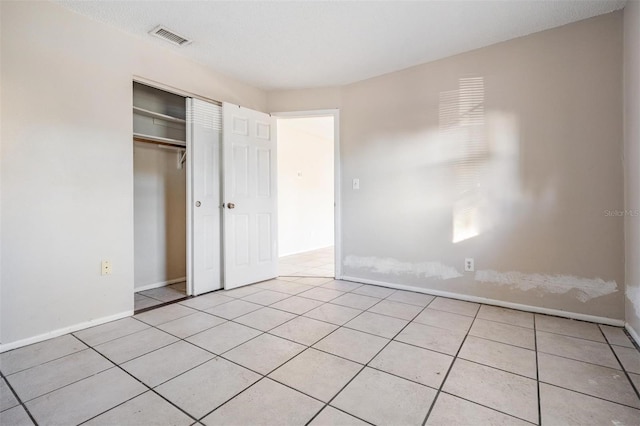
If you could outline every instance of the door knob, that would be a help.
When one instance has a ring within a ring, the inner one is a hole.
[[[234,209],[235,208],[235,204],[233,203],[227,203],[227,207],[230,209]]]
[[[196,207],[200,207],[201,206],[201,202],[200,201],[196,201],[195,205]]]

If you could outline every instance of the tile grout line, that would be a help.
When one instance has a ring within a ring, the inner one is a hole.
[[[221,354],[217,354],[205,348],[203,348],[195,344],[177,336],[173,336],[178,339],[184,341],[184,342],[199,348],[214,355],[214,357],[221,357],[226,360],[235,364],[243,368],[245,368],[256,373],[257,374],[262,375],[262,374],[243,365],[237,363],[223,356],[223,354],[228,352],[242,345],[247,342],[259,337],[264,334],[268,334],[297,344],[302,344],[299,342],[269,333],[269,332],[282,325],[299,317],[304,316],[301,314],[292,314],[296,316],[266,331],[261,330],[244,324],[238,323],[232,320],[227,320],[227,322],[231,322],[248,327],[260,332],[260,334],[256,336],[229,349]],[[125,363],[149,354],[159,350],[167,347],[177,342],[177,341],[168,344],[159,348],[157,348],[152,351],[146,353],[139,356],[123,362],[121,364]],[[340,328],[345,327],[343,328],[351,329],[345,326],[346,324],[336,326],[335,324],[324,322],[338,327],[330,333],[317,340],[319,341],[325,338],[330,334],[336,331]],[[198,367],[198,366],[203,364],[209,361],[206,361],[196,366],[192,367],[176,376],[169,379],[164,382],[166,382],[182,375],[193,369]],[[312,348],[314,349],[343,359],[354,362],[347,358],[342,357],[339,355],[333,354],[329,352],[316,348]],[[373,367],[368,367],[380,371],[397,377],[403,379],[413,382],[413,381],[397,375],[381,370],[377,369]],[[414,321],[416,317],[420,315],[426,308],[427,310],[428,305],[423,307],[421,311],[416,314],[413,319],[406,324],[405,327],[410,323]],[[166,322],[154,325],[148,324],[140,320],[137,320],[144,323],[144,324],[162,331],[164,330],[159,329],[158,326],[166,323]],[[282,365],[299,355],[307,349],[312,347],[313,345],[308,346],[304,344],[301,345],[306,346],[305,350],[302,351],[298,354],[289,360],[284,362]],[[371,335],[377,337],[385,337],[364,331],[358,330],[354,330],[356,331]],[[405,344],[419,348],[428,350],[433,351],[430,349],[428,349],[408,343],[400,342]],[[369,308],[370,309],[385,300],[387,299],[385,298],[377,300],[379,301]],[[352,318],[350,321],[361,315],[365,312],[369,312],[368,309],[360,312],[356,317]],[[424,386],[431,387],[421,383],[415,382],[414,383]],[[223,324],[224,323],[206,329],[209,330]],[[281,365],[272,370],[267,375],[274,371],[281,366]],[[469,361],[481,365],[485,365],[487,364],[477,363],[473,361]],[[512,373],[507,371],[497,368],[497,370],[504,371],[510,373]],[[290,295],[290,297],[281,300],[285,300],[294,296],[295,295]],[[189,315],[185,315],[185,316],[177,318],[176,319],[184,318]],[[250,314],[251,312],[248,313],[235,318]],[[264,306],[266,305],[261,305],[261,307],[267,307],[270,305]],[[452,355],[441,353],[445,355],[450,356]],[[323,302],[323,304],[330,303],[328,302]],[[434,351],[433,352],[440,353],[442,352]],[[283,385],[289,387],[289,386],[283,383]],[[189,308],[191,309],[198,310],[194,308]],[[279,303],[277,301],[272,303]],[[386,297],[390,297],[393,293],[392,294]],[[320,320],[316,321],[325,322]],[[235,300],[241,300],[240,298]],[[487,367],[496,368],[490,366]],[[265,374],[263,377],[267,377]],[[271,380],[275,380],[272,377]],[[444,312],[449,312],[447,311],[441,311]],[[411,306],[416,306],[415,304]],[[260,309],[259,307],[256,311]],[[387,345],[390,343],[388,341]],[[515,372],[511,374],[516,374]],[[251,296],[249,295],[244,297]],[[309,394],[308,396],[312,397]],[[253,293],[255,294],[259,292]],[[434,298],[432,301],[436,299]],[[213,314],[207,313],[211,315]],[[314,344],[316,343],[318,342],[314,342]],[[112,362],[114,361],[108,360]],[[368,364],[364,366],[368,366]],[[527,378],[529,377],[523,376]],[[392,340],[393,339],[387,339]],[[159,385],[153,387],[159,386]],[[265,290],[267,289],[262,289]],[[227,303],[229,302],[224,302]],[[401,303],[403,302],[398,302]],[[307,318],[309,317],[304,317]],[[397,317],[392,317],[395,318]],[[166,321],[169,322],[171,321]],[[145,330],[140,330],[143,331]],[[136,333],[131,333],[134,334]],[[483,404],[478,404],[481,405]]]
[[[303,316],[301,317],[312,319],[318,321],[319,321],[336,326],[336,327],[337,328],[327,335],[326,335],[318,340],[319,341],[325,338],[330,334],[334,332],[343,327],[348,329],[350,328],[345,326],[348,322],[356,318],[361,315],[365,312],[370,312],[369,310],[381,302],[388,299],[390,297],[394,294],[400,290],[392,289],[396,291],[383,298],[377,297],[374,298],[380,299],[374,305],[365,310],[363,310],[353,318],[343,324],[339,325],[320,320],[314,318],[306,317],[304,315],[309,312],[317,308],[313,308],[301,314],[293,313],[276,308],[270,306],[274,304],[291,298],[295,296],[302,297],[304,296],[297,296],[301,293],[312,290],[315,288],[321,288],[325,285],[332,281],[330,280],[320,285],[312,286],[313,288],[307,290],[305,290],[302,292],[294,294],[284,293],[282,294],[286,294],[289,296],[278,301],[274,302],[270,305],[260,305],[260,308],[256,309],[257,310],[258,310],[265,307],[270,307],[273,309],[278,310],[289,313],[294,315],[294,317],[288,320],[283,323],[276,326],[266,331],[266,332],[262,330],[257,330],[261,332],[258,336],[253,337],[255,338],[265,334],[273,335],[270,332],[276,328],[284,324],[297,318]],[[261,373],[257,373],[263,377],[264,379],[269,374],[279,368],[286,363],[295,358],[306,351],[307,349],[312,348],[312,346],[314,345],[302,345],[306,347],[303,350],[292,358],[286,361],[271,371],[266,375],[262,375]],[[433,299],[427,305],[427,306],[422,307],[421,311],[416,314],[413,319],[408,322],[394,337],[394,338],[407,326],[421,313],[425,310],[428,306],[437,297],[433,296],[432,295]],[[136,319],[136,320],[149,326],[155,328],[168,334],[170,334],[158,328],[159,327],[157,326],[179,319],[184,317],[180,317],[157,325],[152,325],[145,323],[142,321]],[[200,312],[203,312],[209,315],[216,317],[215,315],[200,309],[193,308],[185,305],[181,305],[187,307],[190,309],[193,309],[195,312],[192,313]],[[359,295],[361,295],[357,293],[353,293],[353,291],[361,287],[357,287],[352,290],[348,291],[337,290],[335,291],[340,291],[344,294],[351,293]],[[175,336],[178,340],[178,341],[182,340],[183,341],[199,348],[199,346],[187,341],[183,338],[177,337],[179,336]],[[366,363],[360,370],[351,380],[352,380],[359,375],[362,370],[366,367],[367,367],[369,363]],[[392,340],[393,342],[393,337],[375,356],[374,354],[374,358],[388,345],[389,345]],[[213,353],[214,357],[218,357],[218,356],[226,360],[222,355],[218,355],[203,348],[206,352]],[[384,373],[392,375],[410,381],[412,381],[395,375],[391,373],[385,372],[382,370],[375,369],[379,371],[383,371]],[[279,292],[276,290],[264,289],[264,288],[259,291],[253,294],[257,294],[261,291],[274,291]],[[382,337],[375,334],[366,332],[360,330],[356,330],[360,332],[361,332],[375,336]],[[173,342],[168,345],[166,345],[160,348],[158,348],[153,351],[149,352],[150,353],[163,348],[177,342]],[[285,384],[283,384],[283,385],[295,390],[305,395],[306,395],[305,393],[291,387]],[[105,356],[100,353],[92,346],[87,346],[90,348],[99,353],[99,354],[107,359]],[[331,302],[332,298],[330,301],[318,301],[323,303],[319,306],[321,306]],[[294,342],[295,343],[300,344],[299,342],[295,342],[295,341],[278,336],[275,337],[277,337]],[[329,403],[324,404],[326,405],[313,417],[315,418]],[[225,318],[221,318],[223,319],[227,322],[232,322],[237,323],[233,320],[229,320]],[[248,368],[229,360],[226,361],[228,361],[240,366],[243,368]],[[177,300],[169,303],[168,304],[176,303],[184,300]],[[215,327],[211,327],[199,332],[199,333],[216,327],[218,326],[213,326]],[[344,387],[331,399],[333,400],[344,388]],[[452,364],[452,366],[458,356],[457,354],[453,359]],[[195,366],[188,370],[187,371],[189,371],[194,368],[197,368],[198,366],[204,364],[202,363],[197,366]],[[464,339],[458,351],[459,354],[461,348],[464,343]],[[465,339],[466,341],[466,337],[471,334],[469,334],[469,330],[467,330],[467,334],[465,335]],[[253,327],[245,325],[246,324],[236,323],[248,327],[253,328]],[[237,300],[244,300],[241,298],[235,298],[235,297],[232,299]],[[441,386],[441,389],[444,384],[445,379],[446,381],[446,375]],[[235,319],[245,315],[247,315],[251,312],[248,313],[237,317],[233,319]],[[186,371],[176,376],[174,378],[179,376],[186,373]],[[410,303],[406,304],[408,305],[415,306],[420,306],[418,305],[414,305]],[[83,341],[74,335],[74,337],[84,343]],[[334,356],[338,356],[339,357],[338,355],[332,354],[330,352],[326,352]],[[240,344],[234,347],[234,348],[243,344],[247,342],[244,342]],[[153,308],[159,308],[164,306],[165,305],[161,306],[157,306]],[[474,403],[482,406],[482,404],[478,404],[477,402],[470,401]],[[221,305],[220,303],[219,305],[215,305],[211,307],[212,308]],[[149,390],[153,391],[157,394],[153,389],[149,387]],[[537,345],[536,347],[536,360],[537,358]],[[320,351],[325,352],[319,349],[315,348],[312,349],[314,349]],[[233,300],[229,300],[229,301],[222,303],[228,303],[232,301]],[[273,380],[279,383],[278,381],[271,378],[268,379]],[[398,317],[389,316],[387,317],[396,318]],[[610,348],[611,348],[611,344],[607,342]],[[580,362],[584,362],[586,361],[575,360]],[[623,366],[622,370],[626,372],[626,371]],[[312,398],[317,399],[317,398],[312,397],[309,395],[306,396],[308,396]],[[433,409],[433,405],[435,405],[435,398],[432,407]],[[117,407],[117,406],[109,409],[108,411],[112,409]],[[115,365],[122,369],[118,364]],[[363,295],[364,296],[372,297],[373,296]],[[403,303],[405,302],[401,302],[395,301],[398,303]],[[477,363],[481,365],[485,365],[486,364]],[[344,411],[337,408],[336,409],[340,411]],[[350,380],[345,387],[351,382]],[[384,314],[383,314],[378,314],[381,315],[388,316]],[[534,328],[534,336],[535,334],[535,326]],[[233,349],[233,348],[226,351],[227,352]],[[502,342],[498,342],[500,343],[507,344],[503,342]],[[167,399],[161,396],[162,398],[166,400]],[[317,301],[316,299],[309,299],[311,300],[315,300]],[[477,317],[478,312],[477,310],[476,315]],[[194,418],[193,417],[189,415],[190,418]],[[251,295],[248,295],[244,297],[247,297]],[[217,324],[220,325],[225,324],[223,323],[221,324]],[[618,358],[618,362],[621,364],[619,360]],[[370,367],[368,367],[374,369],[376,368]],[[198,334],[197,332],[193,335]],[[574,336],[568,336],[571,337],[576,337]],[[494,368],[496,367],[493,367],[489,366],[489,367]],[[250,369],[249,369],[247,370],[254,371]],[[420,384],[420,385],[425,386],[427,385],[424,385]],[[216,408],[216,409],[220,407],[221,405]],[[184,412],[185,411],[180,409],[180,410]],[[192,336],[186,336],[188,337],[186,338],[190,337]],[[314,344],[318,342],[314,342],[313,344]],[[450,373],[447,373],[447,377],[448,375]],[[172,380],[173,378],[172,378],[168,380]],[[137,378],[136,380],[140,382]],[[231,398],[232,400],[235,396]],[[339,306],[343,306],[341,305],[336,305]],[[127,337],[125,336],[120,336],[123,337]],[[330,290],[334,290],[336,289],[332,289]],[[445,311],[443,312],[447,312],[449,311]],[[474,320],[475,322],[475,318],[474,316]],[[136,333],[132,333],[130,334],[134,334]],[[606,341],[606,337],[605,335],[605,339]],[[115,340],[117,339],[113,339],[111,340]],[[101,343],[105,343],[107,342],[103,342]],[[414,346],[416,345],[412,345],[410,346]],[[427,348],[423,348],[421,349],[425,349]],[[434,351],[432,352],[436,352],[438,351]],[[513,373],[511,374],[515,374],[517,373]],[[538,386],[539,388],[539,384],[538,382]],[[614,401],[610,401],[608,402],[612,402]],[[171,405],[175,405],[173,404],[171,403]],[[496,409],[490,408],[494,410]],[[482,339],[484,338],[479,337]],[[118,406],[121,405],[120,403]],[[226,296],[229,297],[231,296]],[[339,297],[341,296],[336,296]],[[495,321],[498,322],[500,321]],[[251,340],[253,339],[248,339]],[[489,340],[491,339],[486,339]],[[588,340],[590,339],[585,339]],[[511,345],[514,346],[516,345]],[[418,347],[420,346],[415,346]],[[431,349],[426,349],[429,350]],[[65,357],[60,357],[63,358]],[[572,358],[567,358],[570,359]],[[209,361],[204,361],[207,362]],[[597,365],[599,364],[594,364]],[[32,368],[34,367],[29,367]],[[451,366],[450,369],[452,368]],[[24,369],[27,370],[29,369]],[[497,369],[500,370],[502,369]],[[23,371],[25,370],[20,370]],[[506,370],[501,370],[504,371]],[[628,373],[627,376],[628,378]],[[418,382],[413,382],[416,383]]]
[[[631,343],[633,348],[640,352],[640,342],[636,342],[634,339],[625,327],[621,327],[622,331]],[[611,346],[620,346],[622,345],[611,344],[613,345]],[[622,347],[626,347],[624,346],[622,346]],[[615,327],[618,328],[620,327]]]
[[[277,366],[266,374],[256,371],[233,360],[224,357],[225,354],[238,347],[262,335],[266,334],[280,338],[282,337],[272,335],[264,331],[260,335],[239,344],[227,350],[218,356],[225,360],[257,374],[261,376],[261,378],[257,380],[246,388],[235,394],[224,402],[205,414],[205,415],[197,420],[199,421],[210,415],[217,410],[230,401],[254,386],[263,379],[268,379],[287,387],[306,396],[324,403],[324,402],[316,398],[290,386],[268,377],[268,375],[290,361],[299,356],[312,347],[284,338],[283,339],[306,347],[298,353]],[[270,331],[290,321],[302,316],[303,315],[296,315],[295,317],[269,330]],[[330,333],[318,340],[319,341],[326,337],[341,327],[338,327]],[[323,410],[322,409],[318,411],[318,413]],[[244,325],[244,324],[237,323],[237,324]]]
[[[552,353],[543,351],[539,351],[540,354],[543,354],[558,358],[562,358],[563,359],[572,361],[598,367],[605,368],[618,371],[624,371],[623,368],[618,368],[587,361],[582,360]],[[548,383],[543,381],[542,381],[544,383]]]
[[[30,418],[34,425],[38,426],[38,423],[33,416],[26,405],[19,396],[13,387],[6,378],[6,377],[0,370],[0,379],[4,381],[16,399],[19,404],[14,407],[12,407],[2,412],[5,412],[10,409],[17,407],[22,407]]]
[[[101,373],[114,367],[112,365],[97,372],[95,372],[87,376],[75,380],[56,388],[43,393],[22,402],[25,405],[30,402],[57,391],[77,383]],[[88,348],[84,350],[92,350],[93,348],[88,347]],[[39,365],[45,365],[44,363]],[[72,355],[74,354],[69,354]]]
[[[617,361],[625,375],[628,381],[631,385],[631,387],[635,392],[636,396],[640,399],[640,390],[636,386],[625,367],[622,363],[607,337],[602,330],[600,326],[598,328],[605,339],[610,349]]]
[[[94,347],[88,346],[93,350],[108,361],[112,363],[117,368],[135,380],[143,386],[170,404],[189,417],[197,422],[197,419],[196,419],[180,407],[175,404],[156,391],[155,390],[127,371],[118,364],[114,362],[104,355],[98,351]],[[139,396],[147,392],[145,391],[138,394],[129,399],[106,410],[80,423],[85,423],[91,420],[96,417],[114,409]],[[80,339],[83,343],[87,344]]]
[[[449,391],[442,390],[441,393],[447,395],[460,399],[487,409],[493,411],[500,413],[509,418],[516,419],[529,424],[534,425],[538,424],[530,421],[517,416],[513,415],[496,408],[488,406],[478,402],[459,395],[448,392]]]
[[[136,310],[134,305],[134,316],[140,314],[154,310],[160,308],[168,306],[187,300],[191,299],[198,296],[186,296],[170,301],[161,301],[157,304]]]
[[[538,415],[538,420],[537,424],[542,426],[541,404],[540,387],[539,368],[538,351],[537,338],[536,321],[536,317],[537,316],[533,315],[533,325],[534,345],[535,353],[536,375],[537,401]]]
[[[220,354],[216,354],[206,349],[200,348],[204,350],[213,354],[217,357],[221,358],[242,368],[250,371],[262,377],[257,380],[246,388],[235,394],[196,421],[200,421],[224,405],[261,381],[261,380],[266,378],[287,387],[308,397],[323,403],[325,403],[317,398],[307,394],[286,384],[280,382],[267,376],[285,364],[299,356],[307,350],[312,348],[312,347],[287,339],[286,340],[306,347],[291,358],[285,361],[269,371],[266,375],[250,368],[224,356],[225,354],[238,347],[256,338],[265,334],[272,336],[282,338],[263,331],[260,335],[254,337],[231,348]],[[284,323],[294,320],[302,315],[297,315],[294,317]],[[186,373],[186,371],[170,379],[170,381]],[[184,341],[199,348],[200,347],[190,342]],[[317,340],[319,341],[329,335],[326,335]],[[340,328],[338,327],[329,334],[330,334]],[[280,326],[277,326],[269,330],[270,331]]]
[[[640,411],[640,408],[632,406],[627,404],[614,401],[598,396],[591,395],[582,391],[579,391],[555,384],[542,381],[543,384],[568,391],[572,393],[583,395],[588,397],[620,406],[634,409]]]
[[[267,375],[279,368],[283,365],[295,358],[308,349],[312,346],[306,346],[294,341],[270,334],[268,332],[288,322],[292,321],[297,318],[303,316],[299,314],[294,314],[293,313],[294,317],[266,331],[261,330],[244,324],[238,323],[232,320],[227,320],[227,322],[232,322],[243,326],[248,327],[261,332],[252,338],[237,345],[231,348],[220,354],[217,354],[205,348],[203,348],[193,343],[181,338],[174,336],[180,340],[206,351],[212,354],[217,358],[221,358],[240,367],[249,370],[262,377],[256,381],[246,388],[239,392],[235,394],[230,398],[221,404],[216,407],[211,411],[207,413],[202,417],[196,420],[196,423],[209,415],[218,409],[231,400],[235,398],[247,390],[252,387],[260,381],[265,378],[281,383],[279,382],[269,377]],[[242,345],[263,335],[268,334],[272,336],[284,339],[300,345],[305,346],[305,348],[293,357],[288,359],[265,375],[259,372],[238,363],[223,356],[225,354],[238,347]],[[164,382],[165,383],[178,377],[198,367],[199,365],[191,368]],[[318,399],[312,396],[291,387],[285,384],[280,383],[285,386],[303,394],[309,397],[317,400]],[[261,308],[256,309],[256,310],[239,316],[234,319],[244,316],[257,311],[262,308],[268,307],[271,305],[261,305]],[[146,324],[161,331],[162,330],[156,327],[165,323],[155,325]],[[208,330],[212,329],[221,325],[226,324],[224,323],[206,329]],[[295,295],[289,295],[289,297],[280,300],[280,301],[288,299]],[[342,326],[338,326],[335,330],[334,329],[330,334],[334,332]],[[323,339],[329,335],[326,335],[317,340],[319,341]],[[146,355],[162,348],[159,348],[144,355]],[[242,300],[242,298],[235,298],[235,300]],[[205,313],[215,316],[216,315],[206,312]],[[210,360],[200,364],[201,365],[207,362],[212,361]],[[225,303],[229,303],[231,301],[220,304],[221,305]],[[199,309],[193,308],[189,308],[192,309],[197,310]],[[268,290],[266,289],[262,289],[261,291]],[[248,297],[252,295],[248,295],[244,297]],[[194,418],[193,415],[189,417]],[[322,304],[328,303],[327,301]],[[272,303],[278,303],[278,301]],[[154,393],[158,393],[155,390]],[[253,303],[248,301],[247,301],[249,303]],[[176,341],[171,344],[176,343]],[[113,406],[110,410],[114,408]],[[317,401],[324,402],[319,400]],[[256,292],[255,294],[260,292]],[[203,332],[207,330],[201,331]],[[316,343],[318,342],[314,342],[314,344]],[[155,389],[151,389],[152,391]],[[163,399],[167,399],[163,397]],[[185,411],[181,409],[181,411]],[[269,290],[272,291],[274,290]],[[215,305],[218,306],[220,305]],[[285,312],[287,311],[282,311]],[[227,318],[222,318],[225,319]],[[171,321],[166,321],[169,322]],[[198,334],[200,333],[195,333]],[[190,337],[192,336],[187,336]]]
[[[236,362],[228,359],[219,354],[213,352],[205,348],[199,346],[182,338],[176,336],[179,340],[170,344],[174,344],[181,341],[213,355],[213,358],[212,358],[192,367],[169,379],[153,387],[148,386],[130,373],[125,370],[118,364],[113,363],[126,373],[131,376],[145,386],[151,391],[159,396],[163,399],[179,409],[186,414],[197,423],[203,418],[212,412],[210,412],[201,418],[196,418],[175,404],[154,389],[193,370],[208,362],[209,362],[217,358],[221,358],[228,362],[229,362],[263,377],[262,373],[260,373]],[[230,400],[234,398],[256,383],[261,380],[259,379],[248,387],[235,394],[229,399],[217,406],[213,411],[214,411]],[[268,334],[265,332],[261,332],[260,334],[225,351],[225,353],[264,334]],[[159,348],[140,356],[148,355],[169,345]],[[127,402],[127,401],[119,404],[100,414],[99,415],[111,410]],[[157,328],[156,326],[152,326],[150,327]],[[218,327],[215,326],[208,329]],[[109,360],[110,362],[114,361]],[[86,421],[92,420],[90,419]]]
[[[334,332],[341,328],[346,328],[352,330],[344,325],[338,325],[320,320],[316,320],[324,323],[336,326],[336,329],[324,336],[319,339],[311,345],[307,345],[287,338],[271,334],[272,333],[269,332],[280,326],[277,326],[267,331],[263,331],[240,323],[236,323],[251,328],[257,331],[261,331],[261,334],[255,337],[237,345],[219,355],[207,350],[207,351],[232,363],[241,367],[249,370],[259,375],[263,378],[267,378],[303,394],[311,398],[319,401],[324,403],[325,402],[300,390],[296,389],[269,376],[271,373],[290,361],[301,355],[308,349],[313,349],[327,354],[333,356],[352,362],[354,362],[363,366],[356,374],[352,379],[352,380],[366,367],[379,371],[410,382],[436,390],[438,389],[432,387],[392,373],[370,366],[369,363],[365,364],[361,364],[357,362],[339,355],[314,347],[313,345],[327,337]],[[300,352],[291,358],[281,364],[270,371],[265,375],[248,367],[228,358],[224,357],[224,354],[242,345],[247,342],[256,338],[264,334],[267,334],[284,339],[293,343],[299,344],[305,346],[305,349]],[[452,365],[456,358],[449,354],[448,354],[430,349],[404,342],[393,340],[399,334],[403,331],[401,330],[392,339],[384,338],[390,340],[372,359],[372,360],[389,344],[394,341],[421,349],[427,350],[433,352],[452,357]],[[508,413],[502,411],[495,408],[484,405],[478,402],[469,400],[463,397],[457,395],[453,395],[457,398],[463,399],[472,403],[503,414],[505,415],[525,421],[528,423],[535,424],[526,420]],[[472,363],[484,366],[528,379],[533,380],[531,377],[526,376],[489,365],[474,361],[470,360],[466,360],[465,358],[459,358]],[[417,313],[411,321],[403,327],[403,329],[411,323],[414,322],[415,318],[428,308],[428,304],[427,306],[423,307],[421,311]],[[611,401],[605,399],[590,395],[584,394],[605,401],[614,403],[620,405],[626,406],[625,404],[621,404],[617,402]],[[372,336],[385,338],[384,337],[371,333],[359,330],[355,330]],[[365,421],[352,414],[340,409],[336,407],[331,406],[331,407],[339,410],[359,419]],[[501,343],[518,348],[526,350],[532,350],[525,348],[501,342],[496,343]],[[294,320],[299,317],[303,317],[303,314],[296,314],[296,317],[289,320],[284,323]],[[570,389],[561,386],[553,385],[553,386],[570,391],[577,392]],[[484,340],[490,340],[475,336],[468,334],[469,330],[470,332],[471,325],[466,333],[469,335]],[[253,384],[231,398],[232,399],[242,393],[250,387],[254,385]],[[221,404],[213,410],[206,415],[208,415],[219,408],[225,404]],[[333,397],[335,398],[349,383],[348,383]],[[369,311],[363,311],[355,317],[353,319],[365,312]],[[459,351],[463,347],[464,341],[461,344]],[[177,377],[187,372],[186,371],[176,376]],[[325,403],[325,407],[330,404],[329,403]],[[387,299],[381,299],[378,303],[382,301]],[[445,391],[441,391],[447,394],[451,395]],[[317,416],[322,410],[315,414]],[[230,322],[235,322],[232,320],[227,320]],[[323,302],[325,304],[331,302]],[[575,360],[575,361],[582,362],[582,361]],[[191,343],[191,342],[186,341],[187,343]],[[214,328],[218,326],[216,326],[210,328]],[[258,382],[254,382],[255,385]],[[447,311],[441,311],[444,312],[449,312]],[[195,346],[198,346],[196,345],[192,343]]]
[[[125,319],[130,318],[148,327],[129,333],[101,342],[91,345],[89,345],[83,341],[82,341],[88,348],[91,347],[97,346],[108,343],[121,338],[130,336],[137,333],[145,330],[152,327],[152,326],[132,316],[126,317],[118,320],[112,321],[114,322],[121,321]],[[89,328],[80,330],[68,334],[72,335],[75,338],[79,340],[82,339],[74,334],[76,333],[91,329]],[[98,327],[105,324],[103,324],[94,327]],[[110,323],[105,323],[108,324]]]
[[[437,402],[439,396],[455,364],[461,350],[464,345],[473,325],[482,306],[480,303],[473,318],[473,321],[466,333],[462,341],[459,346],[457,351],[439,387],[427,413],[422,423],[422,426],[425,426],[427,421],[433,410]]]
[[[413,317],[411,321],[407,322],[391,339],[388,339],[388,342],[377,352],[372,356],[368,362],[364,364],[360,370],[343,386],[336,393],[328,402],[326,402],[322,409],[317,412],[306,424],[305,426],[307,426],[328,406],[334,407],[330,405],[333,400],[339,396],[345,388],[359,376],[364,369],[368,367],[369,363],[377,357],[403,330],[419,315],[435,300],[435,297]],[[383,300],[387,300],[386,299],[382,299],[371,307],[375,306]],[[358,417],[350,413],[348,413],[352,416],[358,418]],[[341,326],[335,330],[337,330],[343,327]],[[353,318],[354,320],[357,316]],[[370,422],[366,422],[370,424]]]
[[[64,358],[68,356],[84,350],[88,349],[89,346],[85,344],[72,333],[67,333],[67,334],[59,336],[40,342],[35,343],[18,348],[13,349],[1,354],[6,354],[25,348],[36,345],[56,339],[68,335],[74,338],[79,341],[86,346],[76,351],[42,362],[39,364],[35,365],[15,371],[9,374],[5,374],[0,371],[0,374],[2,374],[6,377],[29,370],[36,367]]]

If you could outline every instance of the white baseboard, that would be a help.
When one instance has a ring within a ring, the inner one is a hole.
[[[121,313],[84,322],[55,330],[35,336],[20,340],[8,343],[0,344],[0,353],[46,340],[57,337],[80,330],[116,320],[131,316],[135,313],[132,311],[126,311]]]
[[[633,329],[629,323],[628,322],[625,324],[625,328],[627,331],[635,341],[635,342],[639,347],[640,345],[640,336],[637,331]]]
[[[153,289],[162,287],[177,283],[186,281],[186,277],[181,277],[179,278],[178,278],[166,281],[150,284],[138,287],[134,287],[134,291],[137,292]]]
[[[342,276],[342,280],[375,285],[404,290],[457,299],[467,301],[486,304],[525,311],[529,312],[545,314],[574,319],[621,327],[625,326],[625,321],[621,320],[578,313],[515,303],[475,296],[428,289],[412,286],[385,282],[361,278]]]

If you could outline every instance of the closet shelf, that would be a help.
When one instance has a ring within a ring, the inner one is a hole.
[[[169,122],[180,123],[186,123],[186,120],[178,118],[164,114],[133,106],[133,112],[144,116],[161,119]]]
[[[177,146],[182,147],[186,147],[186,141],[149,135],[137,133],[133,132],[133,137],[134,141],[140,142],[155,143],[165,145]]]

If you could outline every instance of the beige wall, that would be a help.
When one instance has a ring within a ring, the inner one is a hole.
[[[622,15],[618,12],[550,30],[347,86],[341,90],[341,140],[343,275],[353,278],[422,288],[431,290],[620,320],[624,318],[624,259],[623,218],[606,216],[605,210],[623,209],[622,134]],[[326,106],[326,92],[269,93],[269,106],[279,110],[314,109]],[[463,271],[464,258],[475,257],[476,273]],[[351,190],[352,178],[360,178],[360,191]]]
[[[624,10],[624,81],[625,119],[625,155],[626,210],[633,212],[625,217],[626,265],[626,282],[627,286],[626,311],[626,320],[628,324],[634,331],[636,340],[640,337],[640,217],[637,212],[640,212],[640,1],[634,0],[628,2]]]
[[[136,289],[177,279],[184,279],[186,275],[186,168],[177,168],[178,160],[178,151],[171,149],[160,148],[156,145],[144,143],[136,143],[134,148],[134,285]]]
[[[241,104],[259,110],[266,110],[266,93],[216,73],[173,52],[72,12],[50,2],[3,2],[1,6],[2,100],[1,187],[2,270],[0,342],[4,345],[107,317],[130,313],[133,308],[134,271],[132,101],[132,78],[139,76],[209,98]],[[113,275],[100,276],[101,259],[112,260]]]

